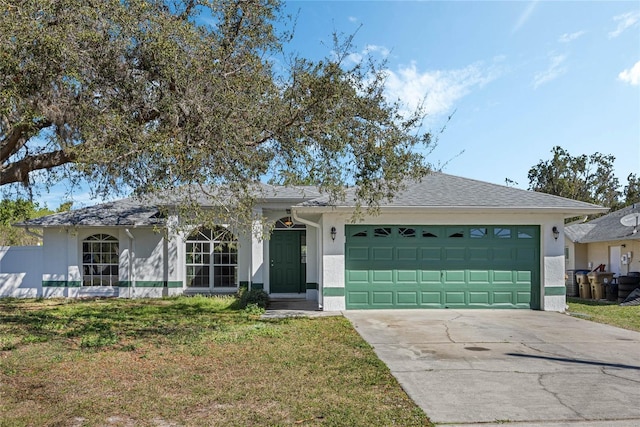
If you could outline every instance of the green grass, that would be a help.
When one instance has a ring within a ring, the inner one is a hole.
[[[430,425],[428,418],[407,396],[387,368],[344,318],[337,317],[260,320],[256,308],[236,310],[232,298],[181,297],[169,299],[137,300],[106,299],[90,300],[0,300],[0,426],[99,426],[193,426],[306,425],[353,426]]]
[[[630,306],[626,307],[620,306],[615,303],[610,303],[595,301],[576,299],[578,298],[568,298],[569,314],[590,320],[640,332],[640,306]]]

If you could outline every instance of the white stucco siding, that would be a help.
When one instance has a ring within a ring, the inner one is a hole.
[[[129,231],[134,238],[131,243],[133,248],[134,261],[133,266],[133,277],[123,278],[127,271],[120,271],[121,280],[135,281],[137,287],[144,287],[148,284],[153,285],[164,282],[166,276],[165,271],[164,236],[162,232],[157,232],[152,229],[143,228],[139,229],[129,229]],[[123,230],[119,237],[120,247],[120,260],[126,264],[125,258],[129,255],[123,249],[129,246],[131,240]]]
[[[245,283],[250,281],[252,276],[252,247],[253,245],[251,233],[243,233],[235,232],[234,234],[238,240],[238,279],[239,283]]]

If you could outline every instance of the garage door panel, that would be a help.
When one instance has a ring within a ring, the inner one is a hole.
[[[453,262],[457,261],[461,262],[465,261],[466,253],[466,248],[453,247],[449,247],[444,249],[445,255],[445,262]]]
[[[393,300],[393,291],[372,291],[372,305],[379,305],[392,306],[394,301]]]
[[[348,291],[347,294],[347,301],[351,307],[352,306],[359,305],[367,308],[370,304],[369,296],[369,292],[363,291]]]
[[[445,285],[456,284],[462,284],[466,283],[466,275],[464,270],[444,270],[443,273],[443,281]]]
[[[369,261],[369,247],[349,247],[346,252],[346,258],[352,261]]]
[[[435,271],[429,270],[422,270],[420,274],[421,278],[421,283],[426,284],[441,284],[441,280],[443,273],[439,270]]]
[[[444,302],[443,299],[443,293],[439,291],[424,291],[420,293],[421,299],[421,306],[429,306],[441,308]]]
[[[486,247],[481,248],[469,248],[469,261],[476,261],[485,262],[490,261],[491,257],[491,253],[490,248]]]
[[[455,304],[460,305],[464,305],[466,304],[465,297],[465,292],[459,291],[445,291],[444,296],[445,294],[445,305]]]
[[[502,248],[492,247],[492,258],[494,262],[500,262],[500,261],[508,263],[512,262],[513,258],[513,250],[510,248]]]
[[[369,270],[347,270],[346,277],[348,283],[357,283],[368,284],[370,281],[369,274]]]
[[[418,272],[415,270],[398,270],[397,273],[397,283],[407,283],[418,284]]]
[[[494,304],[511,305],[515,304],[514,297],[514,293],[509,291],[494,291],[493,294]]]
[[[422,261],[429,262],[433,261],[434,262],[440,262],[442,259],[442,251],[440,247],[434,247],[430,248],[420,247],[419,249],[420,253],[420,257]]]
[[[490,282],[490,272],[487,270],[470,270],[469,273],[469,277],[468,282],[471,284],[475,284],[479,283],[484,284],[489,284]]]
[[[531,271],[517,271],[516,274],[516,283],[519,284],[531,284],[532,280],[532,276]]]
[[[396,293],[397,297],[397,305],[403,305],[414,306],[418,305],[418,291],[400,291]]]
[[[510,284],[514,283],[514,276],[513,271],[492,270],[492,283],[497,284]]]
[[[371,279],[371,283],[375,285],[380,284],[393,284],[393,270],[372,270]]]
[[[393,247],[373,247],[371,250],[372,257],[372,261],[393,261]]]
[[[407,248],[399,247],[401,248],[396,248],[396,255],[395,259],[399,261],[417,261],[418,259],[417,252],[418,252],[417,248],[413,247],[414,248]]]
[[[468,296],[469,294],[469,305],[475,305],[490,306],[490,292],[486,291],[483,292],[469,291]]]
[[[518,291],[520,292],[516,292],[516,304],[529,305],[531,301],[531,296],[530,292],[524,291]]]
[[[536,250],[533,248],[517,248],[516,251],[516,261],[521,262],[525,262],[529,263],[534,261],[536,258]]]
[[[533,305],[532,290],[539,286],[539,228],[535,226],[523,226],[523,235],[516,226],[449,226],[443,227],[421,226],[358,226],[357,230],[346,227],[345,268],[347,308],[465,308],[529,308]]]

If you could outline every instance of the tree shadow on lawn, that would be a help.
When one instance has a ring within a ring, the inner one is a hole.
[[[39,337],[42,342],[62,337],[67,338],[81,337],[88,334],[109,336],[118,335],[124,338],[169,341],[177,338],[186,342],[192,341],[209,332],[223,331],[229,325],[247,323],[246,315],[233,308],[232,300],[220,302],[205,298],[194,298],[151,300],[125,301],[112,298],[97,298],[93,299],[66,301],[53,305],[49,300],[41,305],[16,301],[5,301],[0,304],[0,331],[10,331],[15,335]]]

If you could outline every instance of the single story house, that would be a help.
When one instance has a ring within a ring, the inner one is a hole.
[[[587,222],[569,224],[565,228],[565,244],[566,266],[567,270],[590,270],[604,263],[606,271],[613,273],[616,276],[625,275],[630,272],[640,271],[640,228],[636,223],[636,218],[640,217],[640,202]]]
[[[563,226],[565,218],[604,212],[601,206],[440,173],[431,173],[419,182],[412,182],[391,201],[382,202],[377,215],[365,215],[360,222],[352,222],[354,207],[352,190],[347,190],[345,201],[335,203],[312,187],[281,187],[262,184],[256,211],[275,225],[268,241],[221,224],[211,229],[196,227],[187,232],[166,233],[162,231],[171,217],[163,218],[156,207],[126,199],[28,221],[21,225],[43,228],[43,245],[32,260],[8,250],[0,251],[0,296],[82,297],[87,296],[155,297],[196,293],[230,293],[242,286],[263,289],[273,297],[301,297],[317,301],[321,310],[429,308],[517,308],[558,311],[565,310],[565,267]],[[21,274],[20,269],[25,263],[38,271]]]

